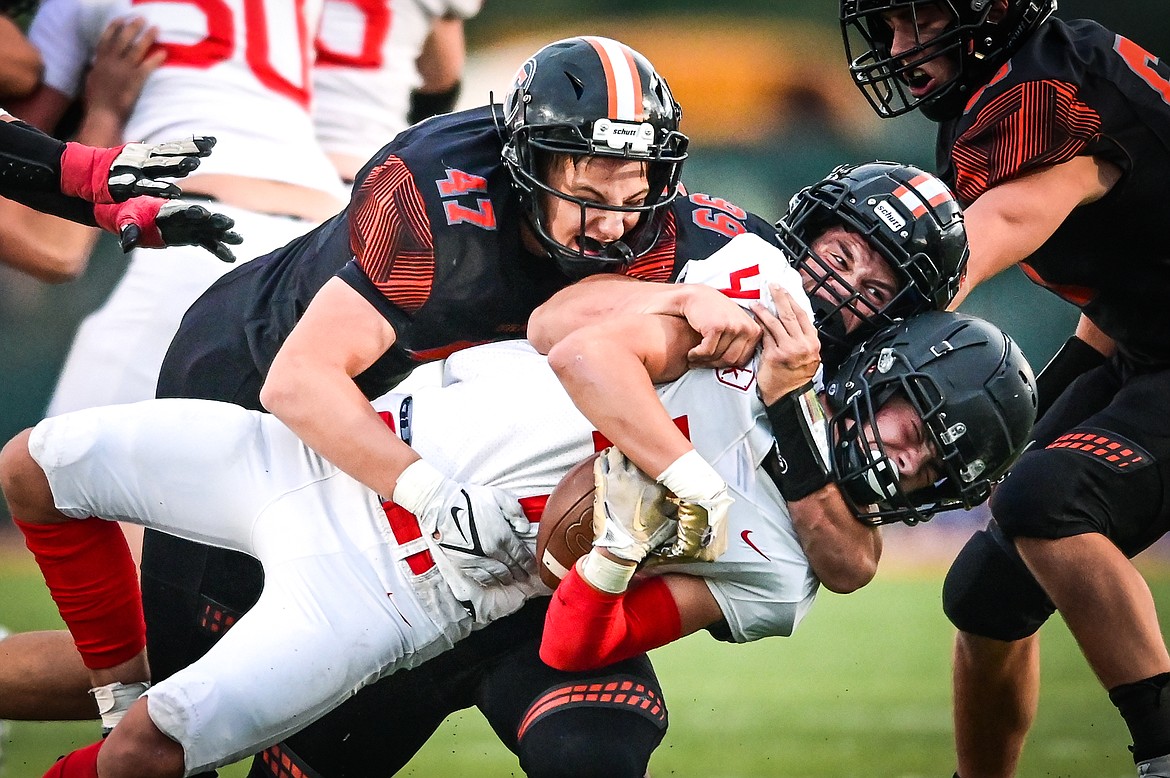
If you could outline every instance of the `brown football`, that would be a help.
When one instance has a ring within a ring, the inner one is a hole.
[[[579,557],[588,553],[592,546],[593,536],[593,502],[595,489],[593,471],[594,462],[598,455],[593,454],[569,470],[549,496],[539,524],[536,550],[540,579],[553,590]]]

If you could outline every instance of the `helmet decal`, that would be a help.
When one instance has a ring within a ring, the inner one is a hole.
[[[643,109],[641,97],[643,89],[638,71],[629,48],[612,39],[594,36],[584,36],[583,39],[589,43],[598,54],[605,74],[609,105],[608,117],[613,119],[638,123],[642,121]]]

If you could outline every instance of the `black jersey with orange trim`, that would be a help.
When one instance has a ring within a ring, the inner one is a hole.
[[[966,205],[997,184],[1084,154],[1116,164],[1124,174],[1104,199],[1075,209],[1048,241],[1021,265],[1029,277],[1076,305],[1136,363],[1161,366],[1170,363],[1170,244],[1165,237],[1170,214],[1165,171],[1170,170],[1170,68],[1134,43],[1089,20],[1064,22],[1052,18],[970,100],[964,114],[939,126],[937,157],[940,173]]]
[[[191,307],[164,363],[159,389],[168,396],[189,396],[196,384],[222,382],[233,387],[225,399],[252,407],[274,356],[316,292],[336,274],[360,293],[396,328],[396,343],[355,381],[368,398],[385,392],[418,365],[477,343],[525,337],[529,313],[569,282],[552,259],[527,252],[521,241],[522,210],[501,156],[502,140],[488,106],[436,117],[404,131],[370,160],[357,177],[354,194],[346,210],[305,235],[226,274]],[[671,202],[658,243],[622,272],[644,280],[673,281],[687,261],[708,257],[736,235],[749,230],[778,245],[772,225],[721,198],[694,193]]]

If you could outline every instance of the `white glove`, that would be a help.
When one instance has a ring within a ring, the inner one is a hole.
[[[609,447],[594,461],[595,494],[593,512],[594,548],[603,548],[616,557],[634,562],[641,562],[654,549],[673,538],[676,528],[674,517],[677,509],[670,501],[666,488],[647,476],[632,463],[615,447]]]
[[[461,573],[482,586],[511,584],[514,580],[526,580],[536,561],[523,538],[535,535],[516,498],[504,490],[486,486],[459,483],[446,477],[424,461],[418,460],[407,467],[398,478],[392,500],[415,515],[424,534],[430,536],[438,547]]]
[[[200,158],[209,156],[217,139],[207,136],[193,136],[188,139],[154,144],[132,143],[125,144],[110,165],[108,183],[109,192],[114,202],[121,202],[134,196],[149,195],[169,198],[178,197],[181,193],[180,188],[169,182],[156,180],[161,177],[183,177],[200,165]]]
[[[673,493],[678,512],[677,538],[671,547],[656,555],[663,561],[713,561],[723,554],[727,547],[727,519],[729,510],[734,500],[729,494],[726,481],[693,449],[677,459],[660,474],[658,481]]]

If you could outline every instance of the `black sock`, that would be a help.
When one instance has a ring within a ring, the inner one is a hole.
[[[1132,749],[1135,763],[1170,753],[1170,673],[1163,673],[1133,683],[1120,685],[1109,691],[1109,698],[1118,709],[1126,723],[1133,739]]]

